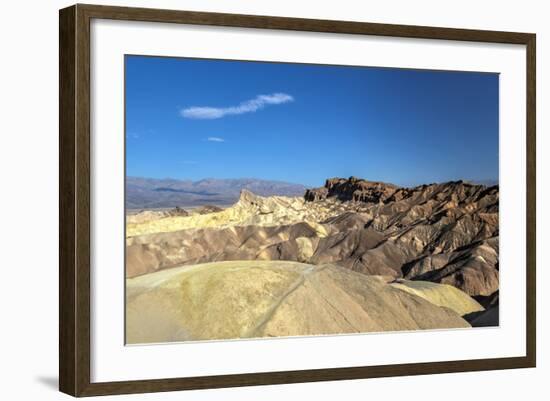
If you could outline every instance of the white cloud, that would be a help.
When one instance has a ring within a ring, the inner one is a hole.
[[[209,137],[208,136],[207,141],[214,142],[225,142],[225,140],[223,138],[219,137]]]
[[[180,112],[184,118],[195,119],[217,119],[229,115],[237,115],[251,112],[255,112],[263,108],[267,105],[276,105],[291,102],[295,99],[290,95],[283,93],[276,93],[268,95],[259,95],[252,99],[242,102],[236,106],[227,107],[223,108],[195,106],[183,109]]]

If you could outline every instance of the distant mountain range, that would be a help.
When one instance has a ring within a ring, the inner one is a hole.
[[[212,205],[227,206],[233,204],[238,200],[241,190],[245,189],[262,196],[303,196],[307,187],[303,185],[285,182],[250,178],[232,179],[216,179],[210,178],[197,181],[170,179],[159,179],[136,177],[126,177],[126,209],[144,209],[180,207],[194,207],[208,204]]]
[[[485,179],[483,180],[468,180],[465,182],[469,182],[476,185],[482,185],[490,187],[493,186],[499,185],[499,180],[497,179]]]

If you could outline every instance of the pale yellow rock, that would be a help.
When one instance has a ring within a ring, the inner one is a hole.
[[[304,237],[300,237],[295,240],[298,246],[298,252],[297,257],[300,262],[307,262],[313,255],[315,250],[314,247],[313,242],[311,238]]]
[[[363,275],[334,265],[317,266],[295,262],[273,261],[230,261],[178,267],[127,279],[126,320],[126,341],[130,344],[196,340],[232,339],[271,336],[290,336],[447,328],[471,327],[468,323],[452,310],[437,306],[425,299],[393,287],[380,277]]]
[[[423,281],[399,280],[391,284],[393,287],[418,296],[423,298],[436,305],[449,308],[453,310],[462,316],[466,315],[473,312],[483,311],[485,309],[477,301],[464,292],[450,285],[444,284],[439,284]]]
[[[319,237],[327,236],[327,229],[318,222],[340,212],[330,207],[339,207],[338,204],[329,202],[322,204],[306,203],[302,197],[287,197],[281,196],[261,197],[245,191],[237,203],[223,211],[205,214],[192,214],[188,216],[181,216],[139,220],[134,218],[128,218],[126,236],[131,237],[162,232],[170,232],[198,228],[242,226],[252,225],[263,226],[274,226],[294,224],[300,222],[306,222],[318,232]]]

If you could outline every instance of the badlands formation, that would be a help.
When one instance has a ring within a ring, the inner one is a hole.
[[[348,179],[328,179],[324,187],[306,190],[303,197],[258,196],[244,189],[235,205],[225,209],[211,208],[157,212],[145,211],[128,217],[126,235],[127,319],[127,342],[132,343],[390,331],[498,325],[498,297],[499,277],[498,254],[498,186],[488,187],[460,181],[407,188],[352,178]]]

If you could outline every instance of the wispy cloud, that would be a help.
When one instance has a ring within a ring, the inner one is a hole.
[[[207,141],[214,142],[225,142],[225,140],[223,138],[219,137],[209,137],[208,136]]]
[[[209,107],[195,106],[183,109],[180,112],[184,118],[195,119],[218,119],[228,115],[237,115],[246,113],[255,112],[263,108],[267,105],[274,105],[288,103],[294,100],[293,96],[283,93],[275,93],[268,95],[259,95],[252,99],[240,103],[239,105],[235,106],[219,108],[215,107]]]
[[[157,133],[157,131],[152,129],[147,129],[145,130],[141,129],[137,131],[133,130],[126,130],[126,134],[127,138],[138,139],[143,137],[147,137],[149,135],[153,135]]]

